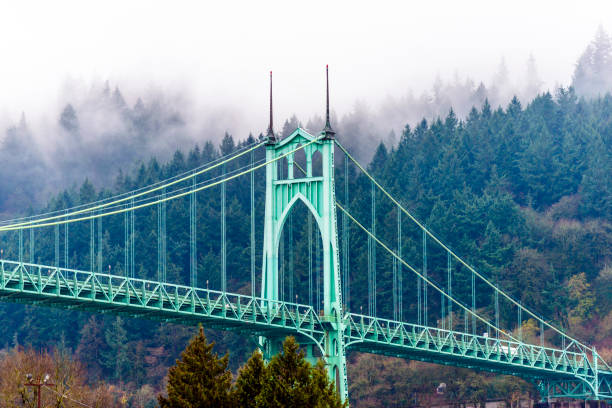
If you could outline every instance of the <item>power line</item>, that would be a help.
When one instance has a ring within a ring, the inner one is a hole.
[[[65,398],[71,401],[84,407],[91,408],[95,408],[82,402],[75,400],[71,398],[67,395],[65,394],[61,394],[55,390],[50,387],[46,386],[48,385],[43,385],[43,387],[44,387],[62,398]]]

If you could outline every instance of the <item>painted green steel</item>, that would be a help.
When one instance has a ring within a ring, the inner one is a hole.
[[[564,350],[455,331],[350,313],[345,316],[345,342],[347,349],[393,356],[445,365],[450,365],[522,377],[537,384],[545,384],[549,389],[545,395],[552,397],[564,397],[600,399],[612,399],[612,372],[602,370],[598,368],[599,356],[577,351],[571,351],[576,345],[569,345]]]
[[[254,297],[254,252],[251,253],[252,296],[198,288],[194,265],[195,249],[191,250],[190,287],[166,282],[166,236],[165,188],[160,186],[162,201],[158,201],[158,281],[134,278],[134,196],[120,199],[129,203],[131,214],[125,221],[125,263],[123,276],[102,273],[101,218],[98,223],[98,247],[95,251],[94,224],[90,223],[90,272],[68,269],[68,223],[64,232],[64,267],[60,269],[59,224],[55,225],[55,267],[24,262],[22,232],[19,233],[19,261],[0,260],[0,300],[124,316],[193,325],[201,323],[211,328],[238,331],[259,337],[259,344],[268,358],[278,351],[285,336],[293,334],[307,349],[307,357],[313,361],[321,355],[343,399],[348,400],[346,353],[350,350],[373,353],[522,377],[536,384],[543,398],[564,397],[599,400],[612,400],[612,372],[596,351],[573,339],[560,349],[544,346],[544,322],[540,321],[541,330],[540,345],[527,344],[519,340],[475,335],[475,320],[468,324],[468,309],[464,308],[464,332],[452,330],[452,261],[450,249],[447,258],[449,324],[440,328],[427,326],[427,235],[423,236],[423,276],[419,277],[417,288],[419,301],[418,324],[402,322],[401,313],[395,314],[399,321],[345,312],[343,308],[343,291],[339,265],[337,208],[343,209],[335,200],[334,161],[335,142],[328,131],[316,137],[299,128],[286,139],[266,143],[266,190],[261,297]],[[309,231],[313,219],[320,232],[323,257],[323,310],[319,310],[319,301],[313,306],[312,276],[309,272],[310,306],[281,300],[278,252],[282,231],[293,206],[301,200],[309,210]],[[394,305],[401,304],[401,265],[418,273],[401,259],[401,214],[398,210],[397,260],[394,281]],[[178,194],[191,196],[191,245],[195,243],[195,192],[204,189],[193,182],[191,191]],[[295,164],[294,155],[298,149],[305,150],[306,171]],[[315,176],[313,155],[321,154],[321,173]],[[498,296],[495,292],[495,328],[499,327]],[[345,283],[349,275],[349,259],[343,260]],[[33,237],[30,233],[30,262],[34,258]],[[372,234],[371,246],[381,245],[391,252]],[[296,179],[293,167],[297,167],[305,174]],[[373,291],[375,295],[376,273],[371,270]],[[251,210],[253,215],[254,196],[251,190]],[[262,166],[255,166],[251,155],[251,171]],[[251,244],[255,241],[252,219]],[[376,304],[372,303],[371,315],[375,315]],[[371,234],[375,232],[373,212]],[[520,323],[522,307],[518,303]],[[475,289],[472,279],[472,300]],[[342,246],[347,252],[348,241]],[[472,301],[471,312],[477,305]],[[254,181],[251,173],[251,189]]]
[[[208,327],[249,332],[254,335],[295,336],[305,342],[323,343],[324,325],[312,307],[286,302],[266,300],[244,295],[122,276],[75,270],[50,266],[0,260],[0,298],[5,301],[100,313],[108,313],[168,322],[195,325],[202,323]]]
[[[278,260],[279,244],[283,227],[294,204],[301,200],[310,211],[320,232],[323,252],[323,315],[327,324],[323,327],[325,341],[319,345],[331,379],[335,382],[338,390],[344,400],[348,400],[348,385],[343,333],[344,327],[342,304],[336,212],[334,172],[334,139],[325,137],[325,132],[318,138],[299,128],[281,141],[266,144],[266,192],[262,278],[262,298],[271,301],[279,301],[279,264]],[[295,150],[300,146],[304,146],[303,150],[306,158],[306,176],[295,178]],[[264,335],[261,339],[265,357],[278,353],[281,339]],[[313,157],[318,151],[321,155],[321,176],[314,176],[313,167]],[[273,160],[285,155],[286,159],[279,162]],[[278,165],[288,167],[280,172]],[[308,356],[314,359],[314,353],[309,352]],[[280,175],[285,173],[286,177],[281,179]]]
[[[313,345],[324,357],[330,345],[328,333],[339,326],[334,315],[319,316],[311,306],[141,279],[41,265],[0,260],[0,298],[5,301],[111,314],[191,325],[203,324],[207,327],[244,332],[275,340],[291,334],[304,344]],[[356,314],[347,313],[342,320],[344,349],[394,356],[435,363],[519,376],[538,384],[544,396],[598,399],[612,399],[612,372],[599,370],[597,366],[598,359],[583,353],[504,340]]]

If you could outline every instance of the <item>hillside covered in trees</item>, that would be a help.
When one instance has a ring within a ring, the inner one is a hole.
[[[530,59],[525,90],[510,87],[503,65],[490,87],[472,82],[437,83],[431,95],[387,101],[380,115],[357,107],[353,113],[333,121],[340,141],[420,220],[456,252],[525,305],[574,336],[594,346],[607,361],[612,363],[612,95],[612,42],[602,28],[577,62],[571,87],[541,93],[534,59]],[[77,103],[65,105],[58,118],[57,143],[50,148],[39,143],[25,119],[9,129],[0,146],[0,213],[12,216],[63,209],[147,186],[210,162],[256,142],[260,137],[234,137],[226,133],[219,144],[204,134],[196,136],[179,110],[157,99],[128,106],[120,92],[107,86]],[[78,369],[86,379],[82,389],[97,390],[109,384],[115,394],[130,395],[136,407],[154,403],[169,369],[196,330],[191,327],[5,303],[0,307],[0,356],[5,367],[45,349],[79,361]],[[515,404],[519,397],[535,393],[529,385],[515,378],[489,376],[464,370],[354,353],[349,356],[349,383],[352,407],[425,405],[445,400],[458,404],[496,398]],[[227,254],[228,290],[250,294],[250,193],[243,179],[227,183]],[[218,288],[220,264],[220,186],[198,193],[197,227],[198,286]],[[306,209],[298,207],[291,221],[292,234],[282,235],[283,296],[308,303],[308,257]],[[189,279],[189,199],[179,199],[168,204],[167,280],[186,284]],[[336,160],[337,198],[361,220],[371,220],[371,183],[350,164],[345,178],[345,161]],[[136,211],[135,276],[157,278],[157,232],[156,209]],[[367,239],[351,226],[350,310],[367,309]],[[119,216],[104,220],[102,242],[104,269],[124,274],[124,218]],[[235,373],[252,351],[242,336],[210,330],[206,336],[216,341],[219,354],[231,349],[229,366]],[[89,225],[70,226],[69,267],[89,270]],[[375,196],[377,235],[394,242],[396,210],[379,195]],[[259,170],[255,176],[256,218],[256,273],[260,277],[264,174]],[[392,299],[392,261],[379,252],[377,262],[377,299]],[[53,230],[36,231],[36,262],[53,264]],[[413,277],[404,269],[404,319],[414,321],[418,309]],[[404,241],[404,254],[418,269],[421,245],[414,233]],[[17,259],[17,234],[0,234],[0,248],[7,259]],[[456,296],[465,298],[470,290],[465,272],[458,269]],[[528,319],[521,328],[523,336],[534,339],[539,329]],[[392,317],[392,302],[378,300],[378,315]],[[301,122],[295,116],[286,121],[280,134],[285,137]],[[516,319],[510,310],[502,310],[500,319],[516,331]],[[387,133],[387,121],[407,124],[400,134]],[[76,179],[78,183],[45,201],[46,195],[58,185],[69,185]],[[431,298],[431,319],[440,319],[440,300]],[[315,132],[323,126],[321,118],[309,118],[305,126]],[[226,168],[227,173],[250,163],[247,156]],[[441,381],[447,383],[447,394],[437,397],[434,390]],[[320,274],[320,259],[314,247],[314,275]],[[442,270],[431,269],[432,280],[443,281]],[[483,306],[478,313],[491,316],[490,306]],[[184,146],[168,156],[170,144]],[[349,188],[349,202],[343,201],[345,182]],[[263,150],[257,150],[255,160],[263,159]],[[316,292],[310,302],[320,304]],[[519,97],[502,97],[512,91]]]
[[[580,100],[571,88],[540,95],[524,106],[515,98],[504,108],[493,109],[487,101],[478,109],[474,108],[465,120],[459,120],[452,110],[443,118],[406,127],[397,145],[379,144],[369,167],[377,179],[454,249],[513,296],[584,341],[595,345],[609,361],[612,356],[612,178],[612,96]],[[4,303],[0,307],[0,338],[6,350],[21,346],[50,349],[60,344],[84,364],[89,382],[108,381],[136,391],[146,385],[159,390],[167,371],[192,334],[194,328]],[[179,151],[164,165],[153,158],[130,173],[120,173],[112,189],[96,190],[90,181],[57,195],[43,211],[65,208],[142,187],[188,170],[255,142],[253,136],[239,142],[227,134],[219,147],[209,142],[186,153]],[[351,387],[371,386],[376,392],[363,396],[358,392],[352,393],[354,399],[394,401],[396,392],[424,399],[438,382],[451,383],[457,373],[450,369],[436,369],[428,376],[409,380],[414,365],[369,356],[351,355]],[[249,293],[249,193],[239,179],[227,184],[228,290]],[[198,193],[198,277],[200,286],[218,287],[220,265],[219,188]],[[189,273],[188,224],[188,200],[177,200],[168,205],[168,276],[170,282],[187,282]],[[154,209],[136,212],[136,253],[136,276],[152,278],[157,274],[156,258],[145,255],[155,251],[156,218]],[[356,260],[351,266],[351,307],[356,311],[367,297],[366,266],[367,242],[356,234],[350,245]],[[294,217],[294,293],[304,296],[307,263],[304,214],[298,208]],[[123,267],[123,217],[104,222],[104,264],[120,274]],[[352,167],[348,168],[351,212],[360,217],[370,217],[370,183]],[[88,269],[88,250],[88,225],[70,227],[70,267]],[[242,338],[232,334],[211,332],[220,352],[232,349],[230,366],[236,371],[250,352]],[[376,214],[381,236],[394,235],[394,210],[381,200]],[[378,299],[391,298],[390,264],[381,256],[378,265]],[[39,263],[52,262],[53,231],[39,232],[36,238]],[[6,258],[16,258],[16,234],[3,234],[1,244]],[[405,283],[404,306],[408,320],[415,315],[416,296]],[[263,174],[256,173],[257,215],[263,215]],[[342,191],[344,161],[337,162],[338,191]],[[392,304],[380,301],[379,314],[390,315]],[[385,372],[379,376],[368,376],[370,365]],[[502,391],[491,385],[488,392],[501,398]],[[262,225],[257,225],[257,249],[261,243]],[[406,241],[407,250],[420,251],[414,242]],[[339,139],[348,145],[351,134],[339,134]],[[287,249],[284,255],[286,275],[289,259]],[[522,329],[529,336],[529,320]],[[513,380],[508,379],[501,385],[511,387]],[[248,164],[247,157],[235,167]],[[459,377],[468,379],[471,374],[465,372]],[[433,299],[432,310],[440,309]],[[525,385],[513,385],[520,391]],[[284,233],[285,249],[289,243]]]

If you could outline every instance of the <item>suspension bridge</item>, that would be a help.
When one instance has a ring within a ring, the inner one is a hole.
[[[279,351],[284,337],[292,334],[305,347],[308,360],[323,359],[342,399],[348,400],[346,353],[353,350],[522,377],[536,385],[542,398],[564,397],[592,400],[612,400],[612,369],[593,348],[583,344],[512,297],[468,263],[425,226],[361,165],[337,139],[329,121],[329,84],[327,88],[326,125],[316,136],[301,128],[282,140],[273,131],[272,102],[272,78],[270,73],[270,122],[266,138],[190,171],[143,188],[73,208],[0,222],[0,233],[14,234],[17,249],[10,259],[0,258],[0,297],[3,301],[125,316],[235,331],[256,338],[267,359]],[[250,293],[242,293],[227,287],[227,183],[234,180],[250,190]],[[167,204],[180,199],[189,201],[189,284],[179,284],[167,281]],[[204,278],[198,265],[197,242],[203,238],[197,227],[198,194],[209,194],[213,188],[220,188],[220,270],[208,270]],[[307,294],[300,299],[293,291],[294,269],[288,271],[279,253],[294,251],[284,246],[283,229],[293,230],[292,209],[299,203],[305,205],[309,214],[300,224],[308,226]],[[156,279],[139,278],[135,270],[135,248],[143,243],[135,241],[135,212],[148,208],[157,211],[157,264]],[[123,264],[113,272],[104,270],[104,222],[112,217],[123,217],[124,241]],[[349,166],[366,177],[371,189],[369,217],[354,213],[349,206]],[[87,225],[89,232],[89,254],[79,255],[90,260],[88,271],[69,268],[70,225]],[[265,198],[263,242],[256,242],[255,174],[265,173]],[[382,199],[396,219],[395,240],[385,239],[376,231],[376,210]],[[367,280],[358,278],[351,267],[358,258],[350,252],[352,240],[367,241]],[[55,246],[43,250],[53,253],[54,263],[35,263],[36,237],[47,232]],[[351,295],[351,282],[367,282],[368,294],[357,314]],[[390,286],[392,296],[381,301],[392,304],[390,316],[379,310],[379,286]],[[536,336],[522,336],[523,323],[530,320],[539,330]],[[382,282],[376,271],[389,266],[392,282]],[[406,310],[403,298],[409,294],[416,299],[416,310]],[[416,241],[405,238],[409,231],[417,232],[420,249],[406,248]],[[257,245],[262,245],[260,278],[256,276]],[[336,178],[336,164],[344,162],[342,184]],[[458,285],[471,287],[467,298],[458,295]],[[248,164],[226,171],[229,164],[247,160]],[[509,312],[517,318],[501,319],[502,311]],[[265,157],[255,161],[255,152],[265,150]],[[220,285],[209,288],[213,275]],[[315,255],[320,267],[312,268]],[[63,266],[59,247],[64,249]]]

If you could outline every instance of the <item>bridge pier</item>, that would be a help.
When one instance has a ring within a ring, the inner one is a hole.
[[[272,304],[283,300],[279,288],[279,267],[278,252],[283,227],[294,204],[301,200],[312,214],[320,233],[323,252],[323,313],[321,317],[325,333],[324,338],[307,346],[307,358],[312,364],[316,364],[317,358],[313,348],[318,347],[327,368],[330,379],[334,381],[337,389],[343,400],[348,399],[348,392],[344,338],[344,324],[342,318],[342,306],[334,180],[334,140],[324,131],[320,137],[314,137],[299,127],[291,135],[279,142],[276,138],[269,138],[266,147],[266,184],[262,278],[262,298]],[[295,178],[293,169],[295,149],[303,149],[306,157],[306,177]],[[265,356],[269,358],[281,350],[278,339],[271,337],[262,337],[261,341]],[[313,176],[313,154],[321,152],[322,176]],[[278,169],[279,163],[288,167],[282,174],[287,174],[286,178],[280,179]],[[320,305],[310,305],[316,313]]]

